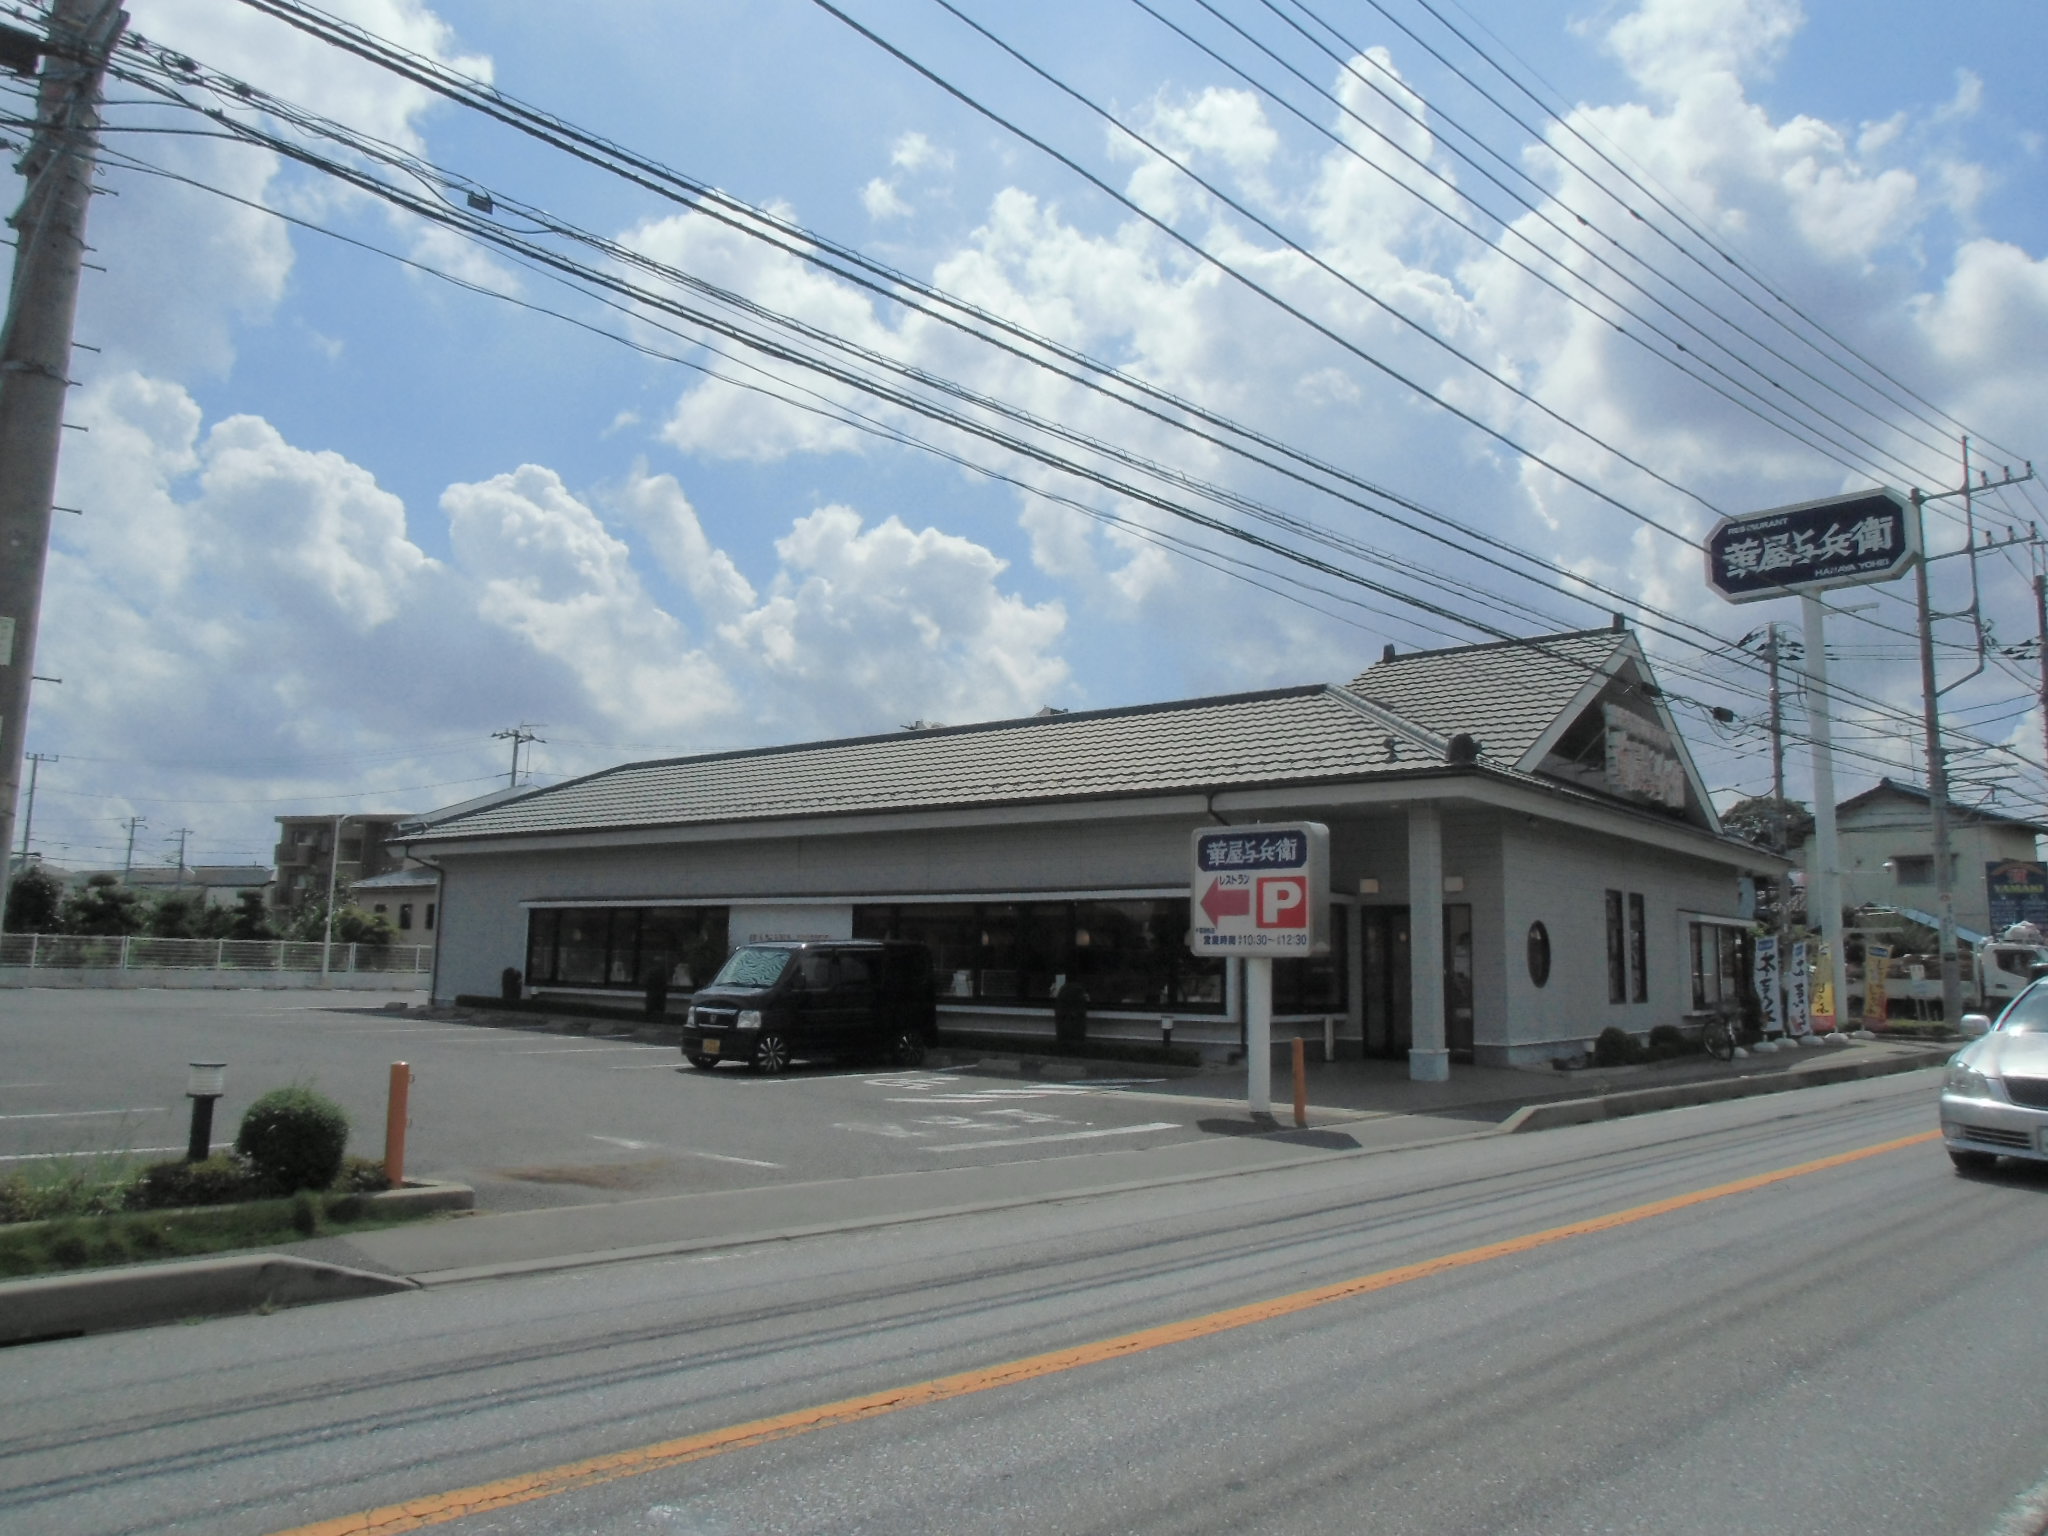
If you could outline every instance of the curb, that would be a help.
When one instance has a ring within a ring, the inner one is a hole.
[[[402,1187],[372,1193],[360,1197],[369,1208],[394,1209],[410,1213],[424,1213],[440,1211],[472,1211],[477,1203],[474,1187],[459,1183],[428,1180],[408,1180]]]
[[[1693,1082],[1646,1089],[1623,1091],[1590,1098],[1542,1103],[1519,1108],[1495,1129],[1502,1135],[1593,1123],[1661,1110],[1728,1101],[1898,1074],[1937,1065],[1951,1053],[1943,1050],[1877,1061],[1850,1062],[1785,1073]]]
[[[388,1294],[419,1288],[413,1280],[273,1253],[146,1265],[84,1274],[0,1282],[0,1344],[11,1345],[215,1316]]]

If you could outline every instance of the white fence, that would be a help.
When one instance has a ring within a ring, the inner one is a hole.
[[[322,973],[323,948],[330,950],[325,970],[331,974],[425,973],[431,970],[431,946],[382,946],[313,942],[188,939],[40,934],[7,934],[0,937],[0,965],[48,969],[153,969]]]

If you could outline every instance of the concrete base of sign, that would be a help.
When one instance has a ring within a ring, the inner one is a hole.
[[[1430,1050],[1412,1049],[1409,1053],[1409,1074],[1412,1081],[1425,1082],[1442,1082],[1448,1080],[1450,1059],[1448,1050]]]

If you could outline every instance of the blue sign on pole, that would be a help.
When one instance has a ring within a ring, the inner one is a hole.
[[[1825,588],[1889,580],[1906,570],[1917,553],[1917,525],[1903,496],[1886,489],[1835,497],[1722,520],[1710,534],[1705,547],[1709,586],[1730,602],[1749,602]]]

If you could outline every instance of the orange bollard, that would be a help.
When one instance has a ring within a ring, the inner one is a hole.
[[[408,1063],[398,1062],[390,1066],[384,1166],[391,1187],[401,1187],[404,1182],[405,1147],[408,1118],[411,1071]]]
[[[1298,1035],[1293,1038],[1292,1051],[1294,1122],[1297,1128],[1306,1128],[1306,1099],[1305,1048],[1303,1038]]]

